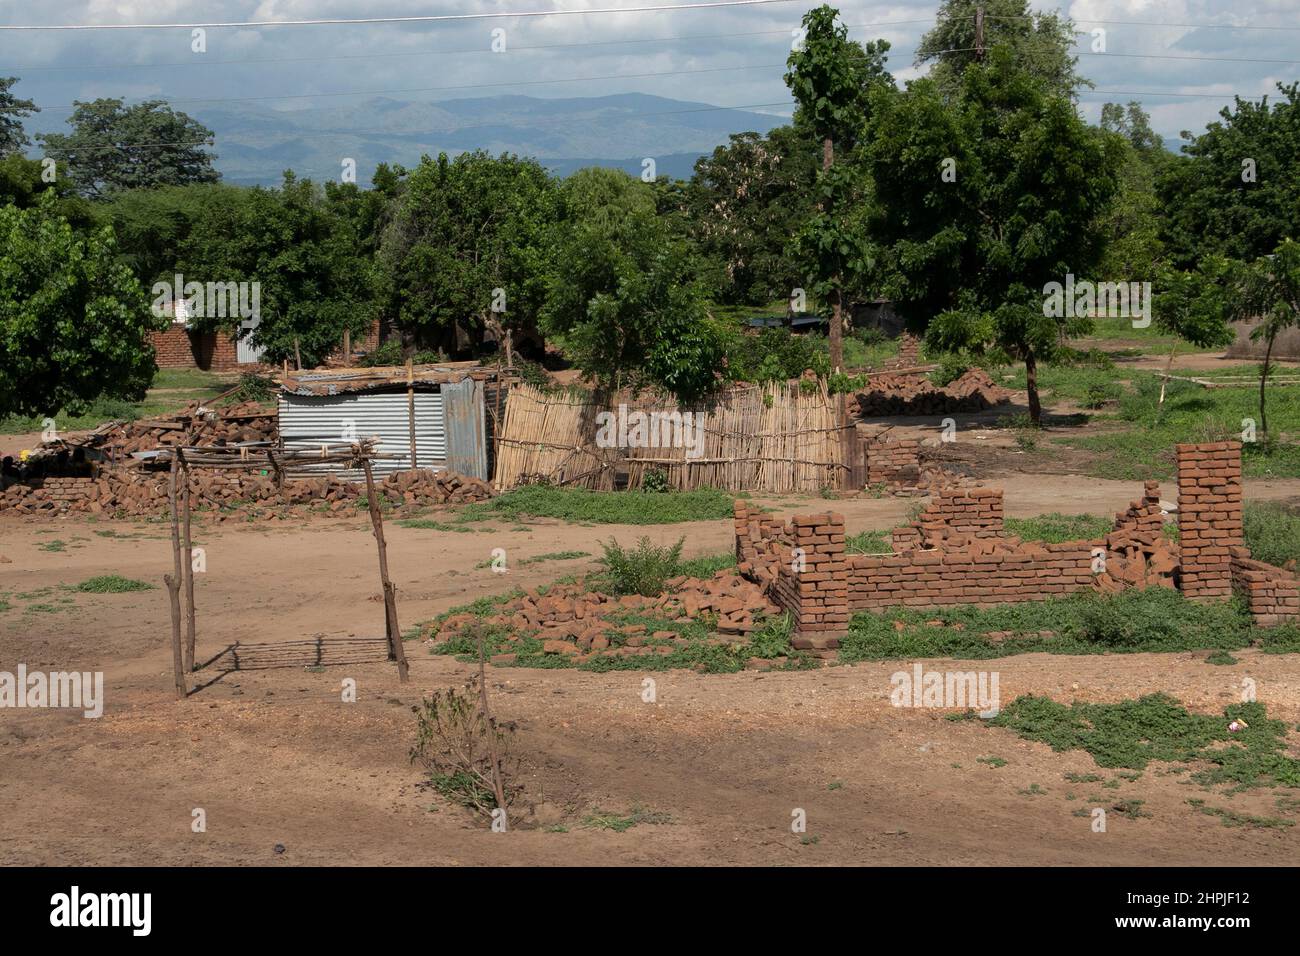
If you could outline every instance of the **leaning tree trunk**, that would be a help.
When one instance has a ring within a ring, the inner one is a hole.
[[[1259,400],[1261,423],[1261,427],[1267,444],[1269,435],[1266,411],[1266,383],[1268,374],[1272,348],[1274,344],[1276,333],[1268,335],[1266,350],[1261,369]]]
[[[1025,355],[1025,360],[1028,402],[1031,421],[1036,425],[1040,424],[1041,416],[1041,405],[1038,390],[1036,356],[1030,352]]]

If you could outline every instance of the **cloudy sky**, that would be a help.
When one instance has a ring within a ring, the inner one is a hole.
[[[639,92],[789,115],[789,97],[780,78],[792,31],[810,0],[749,7],[431,23],[214,28],[207,31],[205,53],[194,53],[189,29],[0,32],[0,75],[20,76],[15,93],[35,100],[44,113],[27,123],[31,131],[61,129],[74,99],[162,97],[201,117],[205,103],[236,108],[241,101],[277,109],[360,103],[379,92],[407,100],[515,93],[549,98]],[[1095,121],[1103,101],[1140,99],[1152,114],[1157,132],[1172,138],[1185,128],[1199,132],[1235,94],[1254,97],[1300,77],[1300,0],[1049,0],[1033,6],[1070,14],[1080,32],[1080,71],[1098,86],[1080,98],[1085,116]],[[680,0],[123,0],[0,0],[0,25],[174,23],[421,15],[667,4]],[[919,38],[933,24],[939,0],[843,0],[839,7],[854,39],[887,38],[894,46],[889,65],[900,81],[919,75],[911,57]],[[1093,29],[1105,29],[1105,53],[1092,54]],[[505,53],[491,51],[494,29],[505,30]]]

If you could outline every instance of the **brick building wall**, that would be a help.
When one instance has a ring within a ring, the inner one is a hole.
[[[229,371],[239,367],[236,342],[231,338],[222,333],[188,331],[183,326],[174,324],[166,330],[151,332],[151,341],[159,368],[195,368],[206,371]]]

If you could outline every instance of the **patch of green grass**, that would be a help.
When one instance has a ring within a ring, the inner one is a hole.
[[[1279,818],[1254,816],[1226,808],[1207,806],[1203,800],[1193,798],[1186,801],[1199,812],[1203,814],[1218,817],[1224,827],[1235,828],[1270,829],[1281,829],[1294,826],[1294,821]]]
[[[515,565],[524,566],[552,561],[559,561],[572,560],[590,556],[590,552],[580,551],[564,551],[560,552],[552,552],[521,559]],[[492,563],[491,559],[474,565],[475,569],[482,569],[490,567]]]
[[[1174,446],[1179,443],[1240,439],[1244,418],[1259,421],[1257,389],[1231,388],[1208,389],[1186,382],[1170,381],[1163,409],[1157,413],[1160,381],[1156,375],[1135,370],[1132,387],[1125,389],[1119,398],[1118,417],[1125,427],[1099,434],[1061,438],[1064,443],[1096,453],[1090,460],[1089,473],[1098,477],[1129,480],[1140,480],[1171,477],[1174,470]],[[1300,443],[1279,441],[1268,446],[1261,440],[1243,447],[1243,466],[1246,477],[1300,477]],[[1269,424],[1275,436],[1300,432],[1300,389],[1293,387],[1272,388],[1268,394]]]
[[[977,762],[987,765],[996,769],[1006,766],[1008,761],[1000,757],[991,755],[977,758]]]
[[[885,659],[947,657],[966,659],[989,659],[1023,653],[1095,654],[1110,652],[1177,651],[1208,649],[1239,650],[1257,639],[1266,643],[1273,632],[1283,632],[1276,649],[1282,653],[1289,645],[1289,632],[1281,628],[1256,629],[1243,602],[1238,599],[1223,604],[1203,605],[1188,601],[1181,593],[1168,589],[1154,588],[1103,595],[1087,592],[1056,599],[986,607],[970,605],[945,608],[890,608],[875,612],[859,612],[851,619],[847,636],[841,640],[839,659],[843,662]],[[994,631],[1014,635],[997,641],[988,637]],[[928,626],[927,621],[940,621],[944,626]],[[903,622],[899,631],[894,622]]]
[[[1043,788],[1036,782],[1031,784],[1028,788],[1017,791],[1019,795],[1026,796],[1034,796],[1043,795],[1049,792],[1049,791]]]
[[[45,552],[58,553],[66,551],[67,547],[67,543],[60,539],[55,539],[38,546],[38,550]]]
[[[869,530],[846,536],[845,543],[846,552],[852,554],[879,554],[892,552],[892,535],[890,530]]]
[[[679,574],[702,579],[710,578],[719,571],[734,568],[737,563],[735,552],[725,552],[720,554],[702,556],[681,561],[678,568]]]
[[[422,530],[431,530],[448,532],[471,533],[482,532],[491,533],[496,529],[477,525],[453,524],[425,518],[400,519],[397,523],[400,527]]]
[[[1174,698],[1159,693],[1112,704],[1074,703],[1068,706],[1034,695],[1018,697],[985,725],[1009,728],[1025,739],[1046,743],[1058,752],[1080,749],[1089,753],[1099,767],[1144,770],[1151,761],[1201,764],[1206,768],[1193,773],[1192,780],[1203,785],[1230,784],[1239,789],[1263,786],[1300,787],[1300,761],[1286,753],[1286,725],[1268,718],[1264,706],[1257,702],[1235,704],[1225,709],[1223,717],[1191,714]],[[1235,734],[1227,729],[1230,720],[1241,718],[1248,725]]]
[[[656,825],[664,825],[672,822],[672,817],[666,813],[649,810],[643,807],[637,806],[632,809],[630,813],[623,815],[596,809],[584,818],[583,826],[591,829],[608,830],[621,833],[641,824]]]
[[[121,593],[154,589],[154,585],[144,582],[115,575],[105,575],[88,579],[75,586],[78,591],[89,593]]]
[[[1214,665],[1233,665],[1240,662],[1225,650],[1217,650],[1206,658],[1206,663]]]
[[[6,612],[10,610],[12,606],[9,602],[6,597],[0,596],[0,613]]]
[[[1279,566],[1293,560],[1300,564],[1300,512],[1276,502],[1247,502],[1243,508],[1243,528],[1246,543],[1255,559]]]
[[[525,517],[542,517],[577,523],[586,522],[642,525],[715,520],[732,517],[735,499],[744,495],[711,489],[667,492],[621,491],[597,491],[579,488],[530,485],[514,489],[488,501],[464,505],[457,520],[464,522],[489,520],[495,518],[517,521]]]
[[[1067,515],[1055,512],[1031,518],[1006,518],[1003,527],[1008,533],[1029,541],[1052,543],[1102,538],[1113,529],[1115,519],[1091,514]]]

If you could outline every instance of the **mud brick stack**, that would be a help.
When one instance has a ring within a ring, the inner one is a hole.
[[[772,593],[776,604],[791,613],[794,624],[793,646],[797,649],[813,651],[821,656],[834,656],[829,653],[839,647],[839,639],[846,634],[849,619],[847,567],[845,559],[844,517],[839,514],[797,515],[791,521],[790,550],[777,568],[777,581]]]
[[[1153,587],[1175,588],[1180,567],[1179,546],[1163,535],[1164,518],[1160,502],[1159,482],[1146,481],[1142,500],[1132,501],[1127,511],[1116,514],[1114,530],[1105,537],[1106,559],[1105,570],[1097,575],[1097,588],[1104,592],[1116,592],[1128,587]]]
[[[956,380],[941,388],[936,386],[924,375],[895,372],[870,374],[866,387],[856,395],[858,414],[861,418],[900,415],[929,415],[981,411],[1008,402],[1013,393],[993,382],[982,369],[975,368],[969,370]]]
[[[1181,545],[1181,588],[1188,598],[1200,601],[1228,600],[1232,592],[1232,547],[1243,547],[1241,449],[1239,441],[1177,445],[1178,502]]]
[[[742,500],[735,500],[733,504],[738,569],[742,575],[761,584],[765,590],[770,590],[776,583],[777,571],[782,555],[789,550],[791,533],[789,525]]]
[[[1005,536],[1003,498],[1002,489],[972,488],[944,491],[937,494],[912,526],[926,547],[933,547],[954,536],[966,536],[972,538],[999,538]],[[895,534],[895,551],[899,550],[899,533],[911,529],[900,529]]]
[[[910,478],[913,484],[920,474],[920,441],[913,439],[898,439],[876,438],[866,440],[867,484],[887,484],[900,480],[905,482]]]
[[[898,369],[915,367],[920,364],[920,340],[910,332],[902,332],[899,341],[899,356],[885,365],[888,368]]]
[[[1244,595],[1255,623],[1262,626],[1271,626],[1300,620],[1300,581],[1294,572],[1252,559],[1248,548],[1236,547],[1232,549],[1232,574],[1234,587]]]

